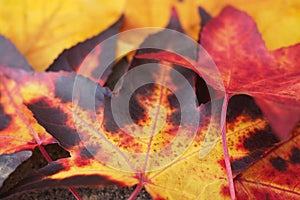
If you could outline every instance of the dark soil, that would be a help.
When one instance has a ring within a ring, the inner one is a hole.
[[[9,177],[5,182],[3,187],[1,188],[0,193],[2,193],[8,190],[14,186],[22,179],[31,173],[40,168],[47,165],[47,161],[43,157],[38,149],[35,149],[31,158],[30,158],[19,166]],[[125,188],[114,186],[116,187],[96,188],[76,188],[76,190],[79,194],[84,200],[96,200],[100,199],[109,200],[124,200],[128,198],[133,192],[134,188]],[[53,189],[35,190],[35,191],[23,193],[22,194],[13,196],[8,200],[16,200],[14,199],[23,200],[50,200],[55,199],[60,200],[75,200],[75,198],[68,189],[60,188],[55,188]],[[64,157],[68,157],[69,153],[55,144],[45,146],[47,151],[53,160]],[[151,200],[150,195],[143,189],[137,198],[139,200]]]

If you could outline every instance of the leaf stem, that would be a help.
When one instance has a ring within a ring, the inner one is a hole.
[[[38,145],[38,147],[43,156],[47,161],[49,163],[53,161],[52,159],[45,149],[44,146],[40,145]]]
[[[131,195],[128,199],[129,200],[134,200],[138,195],[142,189],[143,188],[143,184],[144,183],[140,182],[135,189]]]
[[[69,190],[77,200],[82,200],[81,196],[80,196],[76,190],[72,187],[68,187]]]
[[[226,118],[228,103],[230,95],[227,93],[226,92],[222,108],[221,119],[222,137],[222,143],[224,155],[224,159],[225,163],[226,171],[228,179],[229,188],[231,200],[235,200],[235,190],[233,181],[233,177],[231,167],[230,160],[226,138]]]
[[[53,161],[49,154],[48,153],[45,149],[43,145],[38,145],[38,147],[40,151],[44,157],[47,161],[49,163]],[[77,200],[82,200],[82,198],[81,197],[73,187],[68,187],[69,190]]]

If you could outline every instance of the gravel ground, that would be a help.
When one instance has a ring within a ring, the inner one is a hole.
[[[123,188],[114,186],[116,187],[96,188],[76,188],[76,190],[79,194],[84,200],[96,200],[100,199],[107,200],[121,200],[126,199],[130,196],[134,189],[135,188]],[[35,170],[47,165],[47,162],[36,148],[33,152],[33,156],[17,168],[15,172],[11,174],[9,178],[5,181],[4,185],[0,191],[0,193],[4,192],[18,183],[18,181]],[[75,198],[68,189],[58,188],[54,189],[47,189],[29,192],[10,198],[9,200],[51,200],[55,199],[60,200],[71,200],[75,199]],[[46,146],[47,151],[53,160],[63,157],[67,157],[69,156],[68,152],[67,152],[55,144]],[[137,198],[139,200],[151,200],[150,195],[144,190],[142,190]]]
[[[102,200],[125,200],[130,196],[134,189],[135,188],[125,188],[111,187],[109,188],[97,188],[93,189],[89,188],[78,188],[76,189],[78,193],[79,193],[83,200],[97,200],[101,199]],[[76,200],[74,196],[67,190],[69,189],[51,189],[49,190],[45,190],[26,193],[19,196],[16,196],[9,199],[10,200],[16,200],[14,199],[23,200],[51,200],[55,199],[62,200]],[[140,200],[151,200],[151,198],[148,193],[144,190],[142,190],[138,197],[135,199]]]

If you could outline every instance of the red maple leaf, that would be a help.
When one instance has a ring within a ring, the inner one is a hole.
[[[195,70],[211,85],[215,88],[223,91],[224,85],[225,92],[231,96],[237,94],[247,94],[253,96],[272,125],[273,129],[281,139],[286,139],[293,129],[300,118],[300,93],[298,92],[300,87],[300,44],[272,51],[268,51],[258,31],[255,22],[247,14],[232,7],[226,7],[219,16],[209,21],[203,29],[200,36],[200,43],[204,49],[200,49],[198,61],[196,62],[188,58],[173,54],[169,52],[150,53],[138,56],[138,58],[144,58],[169,61]],[[213,60],[219,69],[220,75],[216,74],[207,59],[210,55]]]

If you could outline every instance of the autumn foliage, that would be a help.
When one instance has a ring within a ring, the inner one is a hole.
[[[21,2],[1,1],[0,33],[0,187],[10,180],[10,176],[37,148],[49,164],[33,172],[9,188],[1,189],[0,199],[11,198],[29,191],[50,188],[68,188],[77,199],[81,199],[75,187],[136,187],[128,199],[135,199],[143,188],[155,199],[300,199],[300,42],[300,33],[296,30],[300,20],[298,3],[292,1],[282,7],[284,1],[265,1],[250,4],[244,1],[172,1],[154,2],[129,0],[125,1],[60,1],[47,2],[34,0]],[[45,147],[51,144],[57,144],[71,155],[54,160]],[[126,40],[120,36],[125,31],[148,26],[166,28],[145,32],[133,32]],[[188,36],[198,47],[194,48],[180,42],[169,30]],[[141,69],[140,66],[148,66],[141,76],[126,78],[131,72]],[[146,80],[150,82],[136,87],[135,83]],[[161,49],[142,47],[160,44]],[[265,11],[271,6],[275,6],[272,13]],[[128,105],[128,113],[123,112],[124,105]]]

